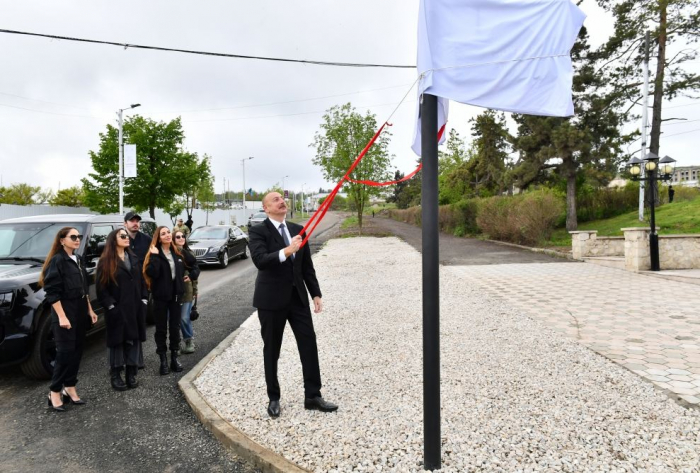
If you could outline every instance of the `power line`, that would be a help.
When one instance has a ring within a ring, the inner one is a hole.
[[[0,106],[5,107],[17,109],[39,113],[54,115],[61,116],[74,117],[85,118],[102,119],[104,118],[96,116],[88,115],[81,115],[67,114],[55,112],[45,111],[16,106],[0,103]]]
[[[226,118],[208,119],[184,120],[189,123],[207,122],[228,121],[236,121],[245,120],[262,119],[282,117],[296,116],[318,114],[327,112],[327,110],[316,110],[316,111],[292,113],[288,114],[281,114],[260,116],[244,117]],[[356,108],[367,109],[375,107],[392,106],[396,106],[396,102],[389,102],[391,103],[376,104],[363,106],[365,105],[356,106]],[[408,100],[403,103],[409,103],[417,101],[415,100]]]
[[[333,95],[302,99],[298,99],[286,101],[274,102],[259,104],[254,104],[228,107],[204,109],[173,111],[157,111],[152,113],[156,114],[167,113],[191,113],[217,111],[234,110],[238,109],[262,107],[295,103],[318,100],[341,97],[391,89],[402,88],[407,87],[412,84],[405,84],[401,85],[380,88]]]
[[[700,128],[696,128],[696,129],[686,131],[672,134],[662,136],[665,138],[667,138],[673,136],[681,135],[693,132],[700,131]]]
[[[269,61],[306,64],[326,66],[351,67],[372,68],[384,68],[415,69],[417,66],[409,65],[394,65],[386,64],[356,63],[325,61],[320,61],[284,58],[258,56],[223,53],[154,46],[88,39],[19,31],[14,30],[0,29],[0,33],[20,35],[87,43],[105,45],[117,46],[125,49],[129,48],[171,52],[220,57]]]
[[[53,102],[37,99],[35,99],[18,95],[8,93],[0,92],[0,96],[1,95],[18,98],[25,100],[33,101],[43,103],[60,106],[64,107],[68,107],[83,110],[89,110],[88,108],[67,104]]]

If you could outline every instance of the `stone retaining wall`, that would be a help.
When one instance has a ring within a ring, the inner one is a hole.
[[[624,237],[598,237],[596,229],[589,231],[574,231],[569,233],[572,235],[572,251],[574,259],[581,259],[585,257],[623,256],[625,251],[624,242]]]
[[[633,227],[631,228],[623,228],[624,237],[598,237],[596,230],[570,232],[572,236],[572,254],[574,259],[581,259],[585,257],[624,256],[625,260],[625,269],[632,271],[650,271],[651,265],[649,246],[650,227]],[[659,239],[659,261],[662,270],[690,269],[700,269],[700,235],[661,235]]]

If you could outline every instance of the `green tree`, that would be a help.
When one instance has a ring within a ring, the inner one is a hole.
[[[85,197],[83,189],[79,186],[74,186],[69,188],[59,190],[49,201],[50,206],[54,206],[82,207]]]
[[[155,209],[160,208],[172,211],[177,197],[183,195],[195,186],[199,179],[197,172],[200,164],[196,153],[187,152],[181,148],[184,138],[180,117],[169,122],[159,122],[136,115],[125,120],[123,130],[125,143],[137,144],[137,177],[124,179],[124,205],[140,211],[148,210],[151,218],[155,218]],[[100,134],[100,146],[98,151],[89,151],[94,171],[81,181],[86,194],[85,203],[92,209],[105,213],[118,211],[118,129],[108,124],[106,132]]]
[[[326,180],[337,181],[343,177],[357,157],[374,135],[378,127],[375,116],[369,112],[364,116],[354,110],[351,103],[340,106],[333,106],[323,117],[323,122],[320,126],[321,130],[316,133],[311,147],[315,147],[316,153],[313,163],[321,167]],[[387,181],[389,174],[388,169],[391,159],[387,150],[391,135],[388,131],[384,131],[369,150],[350,177],[357,180]],[[353,199],[357,207],[358,225],[362,231],[362,214],[370,196],[380,193],[379,188],[349,182],[344,183],[349,198]]]
[[[192,214],[193,209],[197,207],[197,203],[199,199],[199,192],[203,189],[211,188],[213,193],[213,177],[210,165],[211,158],[205,154],[202,159],[198,161],[195,172],[197,179],[193,182],[192,187],[185,190],[184,199],[184,209],[188,215]]]
[[[501,194],[507,186],[506,177],[510,147],[509,141],[511,137],[506,126],[505,115],[491,110],[487,110],[471,120],[474,139],[475,152],[473,158],[467,160],[467,169],[472,177],[475,193],[482,196],[489,196]]]
[[[700,2],[696,0],[598,0],[599,5],[615,16],[615,32],[597,53],[611,70],[610,82],[618,94],[623,96],[632,104],[638,104],[642,101],[640,65],[644,57],[644,32],[651,28],[651,58],[656,63],[650,65],[650,94],[653,98],[649,151],[659,155],[662,121],[662,105],[664,99],[671,99],[681,95],[693,97],[700,88],[700,74],[689,71],[698,57],[698,48],[693,46],[700,38]]]
[[[41,187],[37,186],[32,186],[25,183],[16,183],[5,188],[0,199],[0,203],[18,205],[32,205],[38,203],[36,200],[37,196],[41,193]]]
[[[208,224],[209,213],[216,209],[216,195],[214,191],[213,179],[206,181],[202,181],[199,188],[197,192],[199,208],[205,211],[206,215],[206,220],[205,225],[209,225]]]

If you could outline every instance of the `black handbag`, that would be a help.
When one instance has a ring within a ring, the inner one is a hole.
[[[197,308],[197,298],[195,298],[195,301],[190,313],[190,320],[193,321],[197,320],[199,318],[199,314]]]

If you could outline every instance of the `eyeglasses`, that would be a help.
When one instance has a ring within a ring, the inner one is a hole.
[[[124,240],[127,240],[129,238],[127,234],[121,233],[117,235],[119,236],[118,237]]]
[[[174,238],[176,239],[185,239],[185,237],[181,235],[179,235]]]
[[[83,239],[83,235],[79,234],[77,235],[70,235],[68,236],[71,240],[75,242],[76,241]]]

